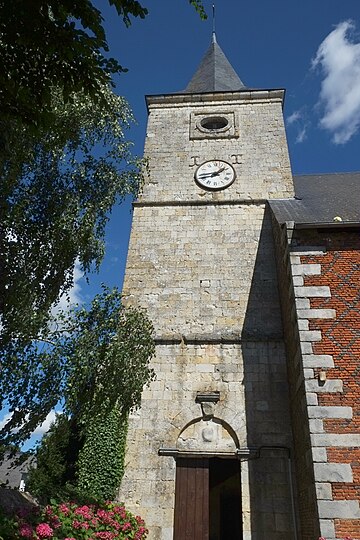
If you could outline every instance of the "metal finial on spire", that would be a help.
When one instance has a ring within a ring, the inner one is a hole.
[[[217,42],[216,39],[215,22],[215,4],[213,4],[212,7],[212,27],[213,25],[212,34],[212,43],[216,43]]]

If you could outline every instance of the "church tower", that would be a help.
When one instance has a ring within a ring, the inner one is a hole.
[[[292,443],[285,353],[272,232],[267,200],[293,198],[293,185],[282,112],[284,89],[252,89],[243,84],[218,45],[214,34],[210,47],[186,89],[180,93],[146,96],[149,115],[145,149],[150,169],[142,195],[135,205],[123,294],[128,303],[146,308],[155,328],[156,355],[152,363],[157,378],[143,391],[141,408],[130,416],[124,476],[119,494],[130,510],[145,518],[151,540],[193,540],[252,539],[283,540],[296,537],[296,505],[292,466]]]

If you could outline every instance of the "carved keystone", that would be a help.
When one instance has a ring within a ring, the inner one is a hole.
[[[220,397],[220,392],[216,391],[212,392],[197,393],[195,401],[201,405],[202,412],[204,420],[210,419],[214,416],[215,406],[218,401],[219,401]]]

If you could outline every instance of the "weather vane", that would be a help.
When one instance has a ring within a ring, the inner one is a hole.
[[[215,4],[216,3],[212,4],[212,27],[213,25],[212,32],[212,39],[213,43],[216,43],[216,37],[215,20]]]

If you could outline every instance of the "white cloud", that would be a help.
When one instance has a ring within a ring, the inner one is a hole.
[[[45,434],[49,429],[51,424],[55,421],[56,417],[56,415],[61,414],[58,410],[56,413],[53,409],[47,416],[45,420],[41,425],[36,428],[32,435],[41,436]]]
[[[301,143],[306,139],[307,135],[307,127],[305,124],[299,131],[296,138],[295,142],[297,143]]]
[[[60,297],[59,302],[54,306],[52,310],[52,314],[55,315],[61,310],[67,311],[71,305],[83,303],[83,299],[81,295],[81,281],[83,278],[83,274],[77,261],[75,264],[73,275],[73,287],[68,291]]]
[[[357,132],[360,126],[360,43],[355,42],[352,32],[356,25],[351,21],[344,21],[337,25],[335,29],[322,42],[312,63],[313,67],[320,67],[324,77],[321,84],[320,99],[319,104],[322,108],[322,117],[320,121],[320,126],[332,134],[333,142],[337,144],[345,144]]]
[[[288,126],[294,126],[297,132],[295,143],[302,143],[307,137],[307,131],[309,124],[307,118],[306,109],[305,108],[294,111],[290,116],[287,117],[286,122]]]
[[[296,110],[298,111],[294,111],[291,115],[287,117],[286,121],[289,126],[295,122],[299,121],[301,117],[301,113],[300,110]]]
[[[59,411],[52,410],[47,416],[43,423],[41,425],[36,428],[32,434],[32,436],[41,436],[45,434],[49,429],[51,424],[55,421],[56,415],[57,414],[61,414],[61,412]],[[12,413],[7,413],[0,421],[0,429],[2,429],[8,422],[11,418],[12,417]],[[12,431],[17,432],[18,430],[19,429],[15,429]]]

